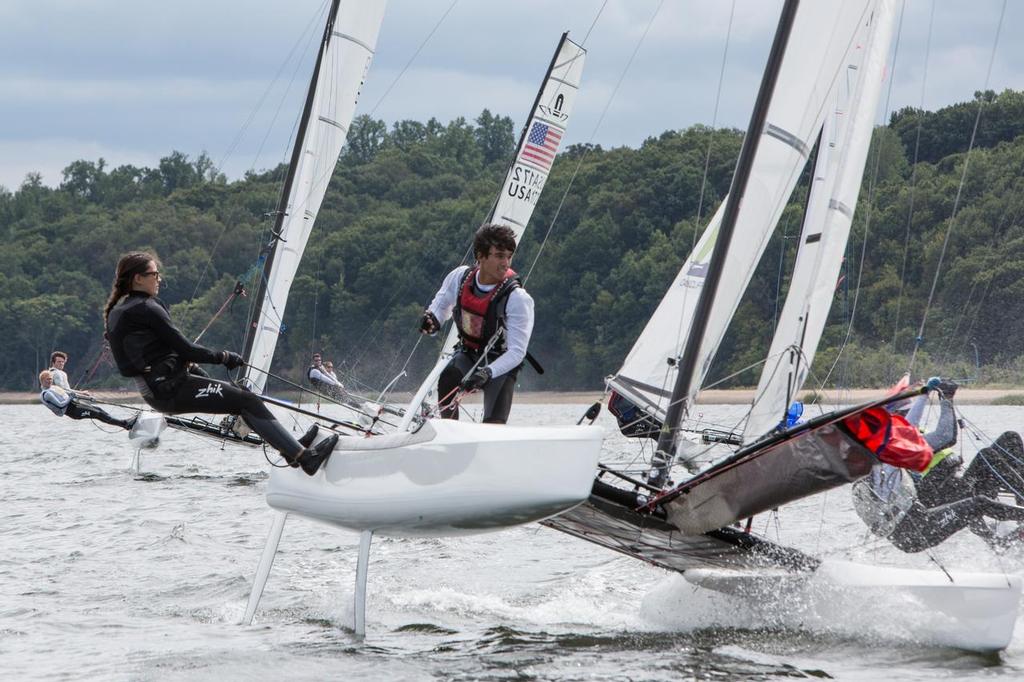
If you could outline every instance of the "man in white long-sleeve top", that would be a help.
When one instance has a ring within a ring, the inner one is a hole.
[[[439,330],[443,322],[452,317],[459,336],[457,351],[438,380],[439,407],[443,418],[459,419],[458,403],[454,402],[457,387],[466,390],[484,389],[484,423],[506,423],[511,407],[517,374],[526,356],[534,322],[534,302],[510,266],[516,245],[514,232],[506,226],[489,224],[478,229],[474,239],[475,266],[460,266],[448,274],[421,320],[420,332],[432,335]]]
[[[70,392],[71,388],[65,369],[65,366],[68,358],[67,354],[59,350],[51,353],[49,373],[51,373],[52,381],[54,385]]]

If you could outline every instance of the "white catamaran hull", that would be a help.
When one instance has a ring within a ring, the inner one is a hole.
[[[296,469],[280,468],[272,470],[267,493],[268,504],[281,511],[292,512],[351,530],[394,536],[448,536],[489,532],[546,518],[575,506],[588,498],[595,476],[604,433],[596,426],[554,427],[521,427],[470,423],[445,420],[430,420],[418,433],[341,440],[326,465],[312,478]]]
[[[876,599],[890,605],[898,603],[901,617],[914,620],[906,635],[917,641],[978,651],[998,651],[1006,648],[1011,640],[1017,618],[1022,586],[1021,577],[1004,574],[908,569],[827,560],[815,571],[803,573],[776,571],[767,572],[723,569],[694,569],[685,571],[684,576],[692,584],[734,596],[749,597],[770,590],[775,598],[799,598],[803,604],[810,599],[824,608],[855,613],[868,601]]]

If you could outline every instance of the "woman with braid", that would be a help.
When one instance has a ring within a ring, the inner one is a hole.
[[[289,464],[312,476],[329,456],[339,437],[335,435],[310,449],[316,427],[297,440],[278,422],[260,398],[248,390],[189,371],[190,363],[222,364],[230,370],[244,365],[242,357],[233,351],[214,351],[189,341],[172,323],[166,305],[157,296],[162,278],[159,261],[150,253],[138,252],[124,255],[118,261],[112,290],[104,311],[107,338],[118,369],[123,376],[134,378],[144,400],[157,411],[168,414],[199,412],[240,416],[267,443],[279,451]]]

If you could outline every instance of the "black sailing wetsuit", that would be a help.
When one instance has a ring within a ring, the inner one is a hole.
[[[108,317],[108,338],[113,356],[121,375],[135,378],[143,398],[153,408],[163,413],[171,414],[195,412],[238,415],[271,446],[288,456],[298,454],[304,448],[277,421],[262,401],[253,393],[223,381],[216,380],[188,370],[189,363],[221,364],[224,355],[191,342],[172,324],[165,303],[142,291],[133,291],[115,305]]]
[[[1024,508],[1004,504],[995,499],[1001,489],[1023,481],[1019,472],[1024,450],[1019,434],[1008,432],[1000,436],[993,445],[980,451],[962,476],[956,476],[960,466],[959,456],[948,456],[923,475],[906,474],[888,465],[878,465],[869,477],[854,484],[855,508],[874,533],[884,536],[901,551],[915,553],[938,545],[966,527],[983,534],[985,528],[984,517],[1004,521],[1024,522]],[[933,431],[922,436],[936,453],[953,446],[957,438],[956,418],[951,403],[943,398],[940,402],[939,423]],[[904,485],[897,478],[884,483],[885,476],[911,475],[913,483]],[[902,497],[905,501],[901,504],[896,498]]]

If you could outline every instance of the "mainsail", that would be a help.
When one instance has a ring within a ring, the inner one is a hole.
[[[340,0],[333,0],[331,6],[301,120],[271,240],[261,256],[264,260],[259,290],[254,302],[243,355],[247,364],[245,380],[255,392],[262,392],[280,333],[289,291],[339,155],[346,140],[362,85],[373,56],[386,4],[386,0],[365,0],[349,2],[339,9]]]
[[[850,53],[856,49],[857,30],[868,18],[872,4],[869,0],[850,2],[831,0],[802,4],[796,15],[774,89],[780,96],[772,98],[746,190],[739,205],[734,240],[721,267],[728,276],[722,279],[701,338],[693,375],[689,379],[689,392],[681,398],[688,404],[692,403],[759,260],[810,155],[811,149],[827,114],[833,92]],[[680,360],[691,328],[721,222],[729,203],[725,200],[628,355],[622,368],[609,381],[609,386],[664,420]]]
[[[825,325],[859,193],[885,70],[886,58],[892,35],[895,11],[893,0],[881,0],[865,26],[866,35],[856,56],[846,67],[851,78],[840,80],[840,88],[848,90],[839,97],[851,104],[847,113],[837,107],[835,147],[824,159],[819,152],[819,165],[825,172],[814,174],[823,178],[823,183],[813,187],[800,240],[800,247],[789,291],[758,387],[753,407],[745,428],[744,441],[755,439],[775,428],[781,421],[789,404],[806,379]]]

